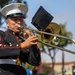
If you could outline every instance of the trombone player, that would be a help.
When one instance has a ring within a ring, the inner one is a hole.
[[[22,35],[25,39],[26,36],[28,36],[24,41],[23,39],[19,37],[19,35],[21,31],[21,29],[17,26],[19,25],[23,27],[24,25],[25,27],[25,23],[24,20],[26,16],[27,10],[28,12],[28,8],[25,4],[19,3],[11,3],[13,4],[9,4],[5,6],[1,9],[1,13],[6,19],[6,26],[9,28],[5,31],[0,31],[0,75],[27,75],[25,70],[22,66],[22,64],[27,62],[32,65],[35,66],[36,66],[40,65],[41,59],[40,55],[40,51],[37,45],[38,38],[37,37],[33,35],[34,36],[31,36],[29,31],[27,30],[24,31],[24,33],[22,33]]]

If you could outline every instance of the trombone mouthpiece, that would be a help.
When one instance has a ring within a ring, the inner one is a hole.
[[[19,29],[23,29],[23,27],[21,25],[17,24],[17,26]]]
[[[17,24],[18,27],[21,28],[21,25]]]

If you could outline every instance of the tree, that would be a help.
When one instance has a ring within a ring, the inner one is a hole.
[[[57,48],[54,47],[47,47],[47,46],[42,45],[42,52],[46,53],[48,55],[51,57],[51,60],[52,60],[52,75],[54,75],[55,56],[58,51]],[[68,44],[72,44],[72,41],[66,39],[63,39],[63,38],[57,38],[56,39],[46,43],[48,43],[53,45],[59,46],[59,47],[64,47],[67,46]],[[72,33],[66,30],[66,23],[65,24],[59,24],[60,27],[61,28],[61,34],[63,36],[69,37],[69,38],[72,37]],[[58,41],[59,43],[57,44]],[[43,41],[45,41],[42,39]],[[45,47],[47,48],[45,49]],[[60,42],[59,41],[60,41]],[[41,45],[40,45],[41,46]]]
[[[60,24],[61,30],[61,35],[71,38],[73,37],[72,33],[71,32],[66,30],[66,23],[64,24]],[[65,38],[61,38],[59,45],[60,47],[64,47],[68,45],[68,44],[72,44],[72,41],[64,39]]]
[[[72,38],[72,33],[67,31],[66,28],[66,22],[64,25],[60,24],[61,28],[61,33],[62,35],[67,37]],[[64,47],[68,45],[68,44],[72,44],[73,42],[69,40],[64,39],[62,38],[60,43],[59,44],[60,47]],[[65,71],[64,64],[64,60],[65,54],[64,56],[64,51],[62,51],[62,75],[64,75]]]
[[[48,75],[50,73],[50,69],[49,65],[48,65],[44,63],[42,65],[43,71],[43,75]]]

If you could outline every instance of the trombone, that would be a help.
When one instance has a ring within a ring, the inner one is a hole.
[[[35,33],[42,34],[44,38],[48,41],[51,41],[54,37],[63,38],[63,39],[71,40],[72,42],[75,43],[75,40],[74,39],[68,38],[69,37],[61,36],[61,35],[59,35],[61,33],[61,29],[60,26],[56,23],[53,22],[48,25],[44,31],[34,30],[29,28],[23,28],[21,27],[21,25],[18,25],[18,28],[22,28],[22,31],[23,31],[23,29],[26,29],[29,30],[30,32],[35,32]],[[67,49],[64,49],[64,48],[56,46],[51,44],[46,43],[40,40],[37,41],[49,47],[53,47],[63,51],[66,51],[66,52],[72,53],[72,54],[75,54],[75,52]],[[25,40],[25,38],[23,38],[22,36],[19,37],[22,38],[23,40]],[[23,33],[23,32],[22,32]]]

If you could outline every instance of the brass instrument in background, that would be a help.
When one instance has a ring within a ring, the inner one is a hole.
[[[70,38],[59,35],[61,33],[61,29],[59,25],[56,23],[53,22],[49,24],[44,31],[40,31],[27,28],[23,28],[23,27],[20,26],[22,25],[18,25],[19,28],[21,27],[21,30],[22,28],[22,32],[23,34],[23,29],[26,29],[30,31],[30,32],[34,32],[38,34],[43,35],[44,39],[47,39],[45,40],[50,41],[54,39],[54,37],[62,38],[65,39],[70,40],[75,43],[75,40]],[[39,42],[46,45],[47,46],[56,48],[60,50],[65,51],[70,53],[75,54],[75,52],[70,50],[59,47],[51,44],[46,43],[40,40],[37,41]],[[20,37],[24,40],[26,39],[21,36]]]

